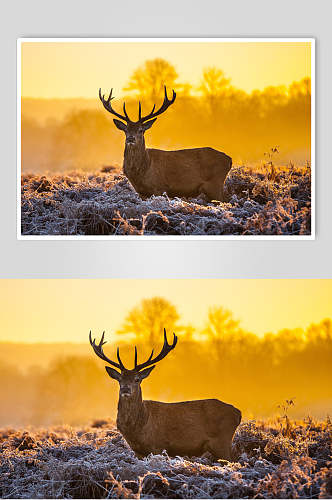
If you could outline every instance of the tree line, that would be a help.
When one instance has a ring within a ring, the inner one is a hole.
[[[176,103],[147,135],[147,145],[163,149],[177,149],[208,146],[221,150],[230,155],[237,164],[257,163],[264,159],[264,152],[277,144],[280,149],[280,161],[284,164],[291,162],[304,165],[310,158],[311,108],[311,96],[310,79],[306,78],[289,86],[272,86],[249,93],[235,87],[219,67],[206,68],[203,72],[200,85],[195,87],[186,82],[181,82],[173,65],[162,59],[147,60],[144,65],[136,69],[123,89],[126,94],[124,98],[113,100],[114,107],[120,111],[124,99],[130,116],[135,120],[138,112],[138,98],[142,103],[143,109],[148,110],[162,101],[164,83],[169,90],[174,89],[177,93]],[[106,165],[121,165],[124,143],[121,133],[114,127],[111,117],[106,113],[98,99],[96,90],[96,99],[93,108],[82,103],[61,119],[53,119],[40,124],[32,115],[24,112],[24,99],[22,105],[22,162],[24,171],[39,171],[98,170]]]
[[[164,298],[156,297],[144,300],[129,312],[117,334],[120,341],[115,344],[109,343],[104,348],[106,355],[116,360],[116,346],[120,346],[121,358],[129,369],[134,364],[134,344],[138,347],[139,361],[149,356],[152,348],[159,349],[162,343],[162,328],[166,328],[170,339],[174,330],[180,339],[175,349],[166,359],[159,363],[153,373],[142,385],[144,398],[165,401],[178,401],[190,399],[217,398],[235,405],[243,411],[245,418],[270,416],[278,414],[278,406],[287,399],[296,401],[292,412],[299,417],[309,415],[324,417],[332,410],[331,392],[332,380],[331,364],[332,354],[332,319],[326,319],[303,330],[284,329],[276,334],[268,333],[261,337],[244,330],[231,312],[222,307],[211,308],[204,327],[200,329],[182,323],[176,307]],[[1,387],[0,425],[18,424],[25,425],[29,424],[44,425],[59,423],[85,423],[94,419],[109,417],[115,418],[118,393],[118,384],[108,377],[104,367],[105,363],[95,356],[92,350],[89,356],[62,356],[55,359],[45,368],[36,365],[25,372],[20,371],[20,366],[0,362]]]

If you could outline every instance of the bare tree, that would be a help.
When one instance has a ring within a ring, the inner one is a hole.
[[[203,74],[200,87],[199,88],[205,96],[213,95],[218,96],[222,95],[229,86],[231,80],[228,78],[226,78],[224,71],[218,68],[214,67],[208,67],[203,70]]]
[[[239,320],[235,320],[231,311],[230,311],[220,306],[218,307],[211,307],[208,312],[208,320],[205,328],[203,332],[207,336],[209,341],[217,341],[221,339],[224,335],[237,333],[239,329]]]
[[[157,343],[160,335],[160,331],[165,327],[167,330],[172,331],[181,329],[180,325],[178,324],[180,317],[175,306],[163,297],[154,297],[147,299],[143,299],[140,304],[132,309],[127,315],[121,328],[116,332],[119,334],[134,334],[138,341],[142,341],[147,342],[151,345]]]
[[[163,93],[164,86],[168,86],[174,88],[178,75],[173,65],[172,65],[167,61],[161,58],[157,58],[152,60],[148,60],[133,72],[127,85],[123,90],[126,91],[136,91],[143,98],[154,101]]]
[[[210,109],[213,113],[217,111],[218,104],[221,98],[226,96],[227,92],[229,92],[231,88],[230,85],[230,79],[226,78],[225,73],[220,69],[214,67],[204,68],[202,79],[199,88],[203,95],[207,100],[209,104]]]
[[[239,325],[239,321],[234,319],[232,312],[220,306],[221,307],[213,307],[208,310],[208,319],[205,327],[202,332],[206,338],[207,342],[211,343],[213,350],[219,359],[225,361],[225,360],[229,354],[230,343],[229,341],[232,336],[234,341],[239,336],[240,330]]]
[[[208,318],[203,333],[206,338],[207,344],[211,346],[211,350],[214,354],[217,362],[223,369],[224,373],[233,369],[242,370],[249,369],[257,358],[257,354],[259,347],[257,336],[252,333],[244,331],[241,327],[239,320],[234,319],[232,312],[222,307],[214,307],[209,309]]]

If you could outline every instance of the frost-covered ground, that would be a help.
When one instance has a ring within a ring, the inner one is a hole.
[[[0,431],[0,497],[5,498],[332,498],[331,421],[315,422],[309,420],[302,422],[288,422],[286,426],[280,418],[279,421],[256,422],[252,421],[241,424],[235,436],[233,450],[235,462],[213,462],[206,458],[189,459],[185,457],[168,457],[166,453],[159,455],[151,455],[142,460],[137,458],[110,422],[100,421],[81,429],[62,426],[41,430],[19,430],[9,429]]]
[[[124,175],[120,173],[104,172],[89,174],[75,172],[69,175],[40,176],[29,174],[22,175],[22,234],[27,235],[202,235],[309,235],[311,230],[311,169],[307,167],[296,168],[292,166],[285,168],[266,167],[253,169],[244,167],[232,167],[225,183],[225,193],[227,202],[207,202],[202,198],[185,200],[178,198],[170,199],[165,195],[142,200],[134,190]]]

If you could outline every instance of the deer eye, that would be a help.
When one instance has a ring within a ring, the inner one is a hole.
[[[134,378],[135,382],[139,382],[139,377],[137,376]]]

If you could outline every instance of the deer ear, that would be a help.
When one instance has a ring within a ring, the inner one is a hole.
[[[151,372],[155,367],[155,364],[154,366],[147,368],[141,372],[139,372],[140,380],[142,380],[149,376]]]
[[[113,121],[117,128],[125,132],[127,129],[127,125],[119,120],[115,119],[113,119]]]
[[[148,130],[153,125],[157,118],[153,119],[147,122],[142,124],[142,129],[143,127],[144,131]]]
[[[108,366],[105,366],[105,368],[108,374],[111,378],[115,379],[120,382],[120,380],[121,374],[114,369]]]

